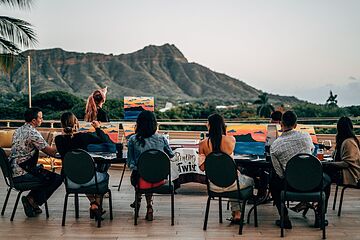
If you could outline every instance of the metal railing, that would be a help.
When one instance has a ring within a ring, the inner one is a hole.
[[[166,126],[206,126],[206,120],[190,121],[163,121],[158,121],[159,128]],[[316,128],[324,128],[331,129],[336,128],[336,123],[337,119],[331,118],[320,118],[318,119],[309,118],[305,119],[299,119],[297,123],[303,123],[305,124],[310,122],[329,121],[336,121],[332,124],[310,124]],[[8,128],[8,129],[20,127],[24,122],[23,120],[11,120],[0,120],[0,129]],[[232,120],[226,120],[226,125],[233,125],[241,123],[264,124],[270,123],[268,121],[255,119],[249,119],[245,120],[238,120],[240,121]],[[61,129],[61,124],[59,120],[44,120],[42,126],[39,128]],[[355,124],[358,119],[360,123],[360,118],[354,118],[353,120],[355,123],[353,128],[360,129],[360,125]],[[125,124],[130,122],[128,121],[112,121],[113,123],[120,124]]]

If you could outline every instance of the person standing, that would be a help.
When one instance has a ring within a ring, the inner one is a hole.
[[[29,184],[37,186],[31,190],[27,196],[23,196],[21,200],[24,206],[24,210],[27,217],[32,217],[42,212],[40,206],[48,200],[53,193],[62,183],[62,179],[59,174],[49,171],[43,168],[42,165],[37,165],[39,153],[40,150],[46,154],[54,157],[57,151],[55,147],[49,146],[40,133],[40,132],[35,129],[40,126],[43,121],[43,116],[42,111],[38,108],[30,108],[24,113],[25,120],[25,124],[19,128],[15,130],[13,137],[11,152],[9,158],[10,163],[13,173],[13,179],[14,183]]]
[[[105,102],[106,98],[107,91],[107,87],[106,87],[102,89],[96,90],[88,97],[86,105],[85,115],[84,120],[88,122],[93,122],[94,120],[102,122],[110,122],[109,118],[107,114],[103,109],[102,107]]]

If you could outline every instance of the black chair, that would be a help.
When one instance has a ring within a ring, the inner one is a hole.
[[[281,214],[280,218],[281,224],[281,237],[284,237],[284,210],[286,201],[318,202],[318,206],[321,211],[320,227],[323,231],[323,239],[327,238],[326,237],[325,230],[325,193],[323,189],[323,171],[321,162],[317,158],[312,155],[308,154],[298,154],[290,159],[286,165],[285,174],[285,185],[284,189],[281,193]]]
[[[21,194],[25,191],[29,191],[33,189],[39,188],[43,187],[42,186],[35,182],[17,183],[13,181],[12,172],[10,165],[10,164],[4,150],[0,147],[0,163],[4,178],[5,182],[8,187],[7,193],[3,206],[1,213],[2,217],[4,215],[5,211],[11,191],[12,190],[18,191],[17,197],[14,206],[10,220],[11,221],[13,221]],[[49,218],[49,215],[47,202],[45,202],[46,218]]]
[[[138,160],[138,167],[137,165],[139,176],[137,177],[141,178],[150,183],[157,183],[165,179],[169,179],[166,183],[160,186],[152,188],[146,189],[140,189],[138,185],[135,188],[135,200],[134,221],[134,225],[137,225],[138,212],[139,212],[138,196],[141,194],[151,193],[156,194],[170,194],[171,198],[171,225],[174,225],[174,188],[173,183],[169,180],[171,179],[170,160],[167,154],[159,150],[151,149],[146,151],[141,154]]]
[[[340,199],[339,207],[338,212],[338,216],[341,216],[341,212],[342,208],[343,198],[345,190],[349,188],[352,189],[360,189],[360,181],[359,179],[357,186],[350,185],[338,184],[336,185],[335,196],[334,194],[333,210],[335,210],[336,206],[337,196],[339,187],[343,187],[342,188]]]
[[[248,187],[240,190],[237,168],[235,163],[233,159],[228,155],[220,152],[221,153],[212,153],[207,156],[205,160],[205,170],[207,181],[208,196],[204,221],[203,230],[207,230],[207,224],[210,206],[210,201],[216,198],[220,199],[219,200],[219,222],[222,223],[222,198],[232,199],[236,199],[240,206],[240,201],[242,200],[241,212],[241,216],[239,230],[240,236],[242,233],[246,202],[253,196],[253,187]],[[236,182],[237,186],[237,190],[233,191],[225,192],[218,193],[211,190],[209,185],[209,181],[213,184],[219,187],[229,187]],[[257,208],[254,202],[254,219],[255,227],[259,226],[258,225],[257,218]]]
[[[66,213],[67,207],[67,203],[69,194],[75,194],[75,206],[76,218],[78,218],[78,194],[99,194],[101,197],[100,204],[99,208],[102,209],[103,197],[105,193],[109,193],[109,200],[110,220],[114,219],[113,218],[112,209],[112,204],[111,191],[108,186],[109,180],[98,183],[96,172],[96,168],[93,159],[86,151],[78,149],[79,150],[74,150],[67,153],[66,154],[63,160],[63,169],[64,179],[66,190],[64,205],[62,222],[62,226],[65,226]],[[68,179],[77,184],[84,184],[88,182],[95,177],[95,184],[89,186],[73,189],[68,186]],[[101,228],[101,218],[97,218],[98,222],[97,226]]]

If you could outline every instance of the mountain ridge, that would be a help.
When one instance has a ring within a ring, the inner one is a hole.
[[[95,89],[109,86],[108,98],[120,98],[124,96],[152,96],[174,100],[184,100],[188,101],[201,99],[218,100],[237,102],[253,102],[263,92],[251,86],[242,81],[212,70],[195,62],[189,62],[179,49],[174,44],[165,44],[161,46],[150,45],[131,53],[117,55],[97,53],[80,53],[57,48],[37,50],[27,50],[22,54],[31,56],[31,68],[32,90],[33,94],[59,90],[65,91],[76,95],[85,98]],[[27,71],[27,63],[18,62],[9,76],[1,72],[0,77],[1,93],[15,92],[25,94],[27,93]],[[269,94],[270,101],[282,103],[293,103],[301,101],[293,97]]]

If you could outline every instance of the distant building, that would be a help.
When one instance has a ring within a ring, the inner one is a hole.
[[[224,109],[235,108],[239,106],[237,105],[232,105],[226,106],[220,105],[215,107],[217,108],[215,109]]]
[[[172,103],[170,102],[166,102],[165,107],[159,110],[161,112],[165,112],[169,110],[174,107]]]

